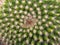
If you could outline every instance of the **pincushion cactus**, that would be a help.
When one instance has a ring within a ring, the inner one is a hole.
[[[6,45],[59,45],[60,41],[59,43],[60,39],[60,16],[59,18],[60,14],[60,4],[55,1],[45,0],[28,0],[30,1],[26,0],[5,0],[5,1],[0,11],[0,36],[2,39],[2,41],[5,41]]]

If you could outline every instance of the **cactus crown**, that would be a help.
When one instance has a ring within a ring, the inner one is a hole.
[[[55,1],[47,0],[28,0],[30,1],[26,0],[5,0],[5,1],[0,11],[0,36],[2,39],[2,40],[6,42],[6,45],[30,45],[28,44],[33,45],[56,45],[54,44],[58,45],[60,40],[60,16],[59,18],[60,14],[60,4]]]

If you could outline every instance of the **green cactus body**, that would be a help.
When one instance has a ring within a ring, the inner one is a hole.
[[[2,41],[5,41],[6,45],[58,45],[60,42],[59,43],[60,39],[60,3],[55,2],[57,1],[51,0],[53,1],[47,0],[28,0],[30,1],[26,0],[5,0],[4,4],[1,9],[0,12],[0,36],[2,39]]]

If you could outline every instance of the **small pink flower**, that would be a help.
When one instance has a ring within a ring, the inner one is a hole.
[[[0,6],[2,6],[5,0],[0,0]]]
[[[0,45],[6,45],[6,44],[3,40],[2,42],[2,38],[0,38]]]

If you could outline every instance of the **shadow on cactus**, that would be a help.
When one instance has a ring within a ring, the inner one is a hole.
[[[57,1],[53,1],[47,0],[49,1],[45,0],[46,1],[42,0],[28,0],[30,1],[24,0],[5,0],[5,1],[0,11],[0,37],[4,38],[3,39],[3,41],[5,41],[7,45],[59,45],[60,41],[59,43],[60,39],[60,3],[55,2]]]

